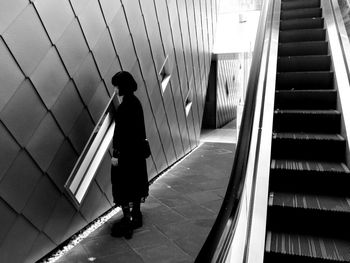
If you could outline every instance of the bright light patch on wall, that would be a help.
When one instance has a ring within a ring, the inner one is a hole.
[[[88,226],[88,228],[83,231],[75,236],[73,236],[70,242],[60,250],[55,253],[48,258],[40,262],[41,263],[51,263],[55,262],[63,256],[93,232],[96,230],[111,218],[118,213],[122,211],[120,207],[116,207],[103,216],[97,219],[95,222]],[[92,257],[91,257],[88,259],[91,263],[92,262],[96,259]]]
[[[164,61],[160,71],[159,74],[161,84],[162,92],[164,93],[168,85],[171,78],[171,76],[169,68],[168,60],[168,56],[167,56]]]
[[[104,156],[108,149],[113,137],[115,125],[114,119],[111,113],[107,112],[101,120],[95,129],[92,136],[89,140],[82,153],[71,175],[67,181],[65,187],[75,203],[78,208],[83,200],[91,183],[98,168]]]
[[[185,101],[185,107],[186,115],[187,117],[191,109],[193,102],[193,94],[192,87],[191,84]]]

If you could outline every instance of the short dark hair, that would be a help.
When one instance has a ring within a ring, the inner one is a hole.
[[[137,90],[137,84],[133,77],[129,72],[125,71],[119,71],[119,72],[115,74],[112,78],[112,81],[111,81],[113,85],[123,89],[125,93],[126,92],[133,92]]]

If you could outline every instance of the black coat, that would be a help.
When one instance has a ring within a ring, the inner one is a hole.
[[[143,112],[141,104],[137,97],[132,94],[130,95],[125,95],[122,102],[116,112],[115,120],[116,124],[113,140],[113,156],[118,158],[118,166],[112,166],[112,187],[114,202],[119,205],[134,201],[138,201],[148,196],[149,187],[146,162],[143,152],[143,143],[146,138]]]

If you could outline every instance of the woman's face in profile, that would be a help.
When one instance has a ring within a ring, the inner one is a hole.
[[[116,86],[115,89],[116,94],[119,96],[123,96],[124,95],[121,88],[118,86]]]

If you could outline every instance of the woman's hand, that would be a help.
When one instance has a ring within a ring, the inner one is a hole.
[[[111,163],[113,166],[117,166],[118,164],[118,158],[112,157],[111,159]]]

